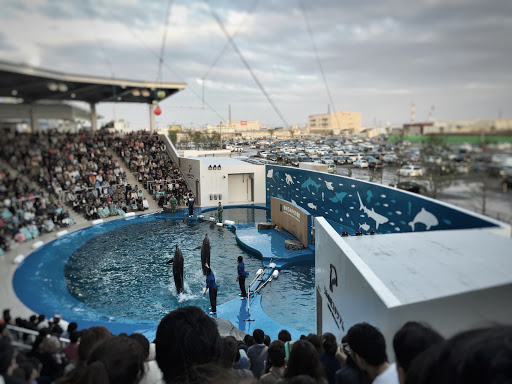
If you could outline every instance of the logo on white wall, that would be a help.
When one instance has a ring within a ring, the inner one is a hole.
[[[330,264],[330,269],[329,288],[332,293],[333,291],[333,286],[338,286],[338,280],[337,273],[336,269],[333,264]]]

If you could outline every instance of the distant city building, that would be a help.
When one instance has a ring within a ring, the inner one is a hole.
[[[353,134],[361,131],[361,113],[355,112],[348,112],[331,113],[312,115],[308,116],[308,133],[312,135],[321,135],[323,136],[333,134],[339,134],[345,132]]]
[[[228,139],[228,140],[237,136],[247,138],[249,139],[264,136],[266,131],[266,126],[260,124],[258,120],[252,121],[228,121],[226,125],[221,122],[221,123],[215,126],[207,125],[206,131],[210,132],[213,131],[217,132],[222,136],[223,140]]]
[[[402,128],[393,128],[391,134],[394,135],[399,135],[403,132],[404,136],[426,135],[433,134],[459,135],[504,134],[512,134],[512,119],[502,119],[471,119],[449,120],[441,120],[433,122],[421,122],[404,124]]]
[[[498,134],[507,132],[512,133],[512,119],[499,118],[497,119],[470,119],[452,120],[436,121],[433,126],[425,129],[423,134],[430,134],[434,133],[443,134],[474,134],[478,135],[483,133],[488,134]]]

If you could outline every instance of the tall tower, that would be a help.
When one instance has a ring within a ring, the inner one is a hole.
[[[415,119],[415,105],[413,101],[411,104],[411,115],[410,122],[411,124],[414,123]]]

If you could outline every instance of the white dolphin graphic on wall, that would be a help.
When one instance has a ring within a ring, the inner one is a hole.
[[[285,180],[288,185],[293,184],[294,184],[293,178],[289,174],[285,173]]]
[[[324,180],[325,183],[328,190],[333,191],[334,189],[333,185],[332,187],[332,182],[329,182]]]
[[[386,217],[375,212],[373,207],[370,211],[364,204],[363,204],[361,199],[359,193],[357,192],[360,204],[360,210],[364,210],[363,211],[369,218],[373,219],[376,223],[376,229],[378,229],[380,224],[384,224],[390,220]]]
[[[308,203],[307,206],[312,209],[316,209],[315,210],[317,209],[317,206],[312,203]]]
[[[412,231],[415,231],[415,224],[417,223],[421,223],[425,225],[428,231],[431,227],[436,226],[439,224],[438,220],[432,213],[425,210],[425,208],[422,208],[418,214],[414,217],[413,221],[408,223],[412,227]]]

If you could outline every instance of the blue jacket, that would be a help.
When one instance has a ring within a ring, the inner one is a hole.
[[[217,285],[215,279],[214,273],[212,271],[211,274],[207,276],[206,281],[206,287],[210,289],[210,290],[215,289],[217,289]]]
[[[237,266],[238,275],[240,276],[244,276],[245,278],[245,266],[243,261],[239,263],[238,264],[238,268]]]

